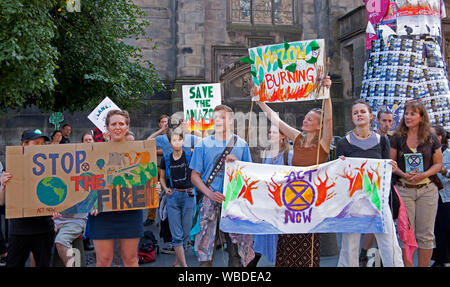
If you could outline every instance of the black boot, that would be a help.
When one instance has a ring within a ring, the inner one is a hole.
[[[94,246],[91,243],[89,238],[85,238],[83,241],[84,249],[85,251],[89,251],[94,250]]]

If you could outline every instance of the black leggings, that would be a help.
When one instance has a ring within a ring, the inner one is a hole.
[[[1,216],[0,219],[0,255],[4,254],[7,252],[7,248],[6,239],[5,241],[6,236],[3,235],[3,226]],[[4,206],[0,206],[0,215],[4,215],[5,213],[5,208]],[[5,227],[5,234],[7,231],[7,227]],[[6,222],[6,218],[5,221],[5,225],[7,225]]]
[[[7,267],[25,267],[26,262],[31,252],[33,253],[33,256],[36,262],[36,267],[50,267],[52,250],[54,242],[54,231],[42,234],[30,235],[10,235],[8,243]]]

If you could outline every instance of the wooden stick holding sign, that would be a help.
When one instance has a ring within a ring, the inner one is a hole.
[[[320,165],[319,164],[319,155],[320,147],[322,136],[323,121],[324,113],[324,108],[325,100],[322,99],[322,104],[320,122],[320,126],[318,143],[318,147],[316,157],[316,166]],[[311,252],[310,257],[311,255],[310,267],[313,267],[314,263],[314,255],[313,257],[314,251],[314,241],[315,237],[314,233],[312,233],[311,246]],[[326,78],[328,75],[328,71],[330,63],[330,58],[327,58],[327,62],[325,68],[325,72],[324,74]],[[319,93],[322,93],[325,88],[322,82]]]

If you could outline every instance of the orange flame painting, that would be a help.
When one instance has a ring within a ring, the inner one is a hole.
[[[281,190],[282,184],[278,184],[273,180],[273,176],[271,179],[272,182],[268,184],[266,182],[266,185],[269,191],[269,197],[273,199],[279,207],[281,207],[283,206],[281,198]]]
[[[257,189],[257,187],[253,185],[258,184],[259,180],[249,182],[250,178],[244,176],[242,177],[244,182],[245,183],[240,192],[238,195],[238,197],[242,197],[241,196],[246,199],[253,205],[253,200],[252,196],[251,191]]]
[[[328,190],[336,185],[337,184],[333,181],[331,185],[327,186],[327,185],[329,178],[327,172],[325,171],[326,178],[322,181],[321,177],[317,177],[319,181],[319,183],[314,182],[317,188],[318,197],[315,204],[316,207],[321,205],[322,203],[331,198],[335,196],[335,191],[334,191],[329,194],[327,194]]]

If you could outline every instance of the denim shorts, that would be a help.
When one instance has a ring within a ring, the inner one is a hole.
[[[55,243],[58,243],[68,248],[72,248],[72,242],[77,238],[83,234],[84,230],[83,226],[79,224],[75,223],[63,223],[59,225],[58,226],[58,232],[55,239]]]
[[[186,246],[189,236],[192,224],[192,222],[196,206],[196,197],[184,192],[173,190],[173,194],[167,197],[167,211],[169,222],[169,226],[172,236],[172,246],[179,246],[183,245]]]

